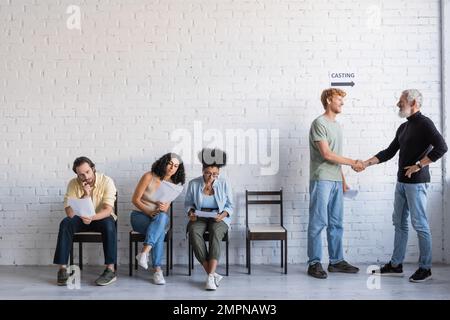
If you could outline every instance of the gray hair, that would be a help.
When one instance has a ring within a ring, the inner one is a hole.
[[[416,89],[407,89],[402,92],[402,94],[405,94],[408,102],[410,104],[415,100],[419,108],[422,106],[423,98],[422,94]]]

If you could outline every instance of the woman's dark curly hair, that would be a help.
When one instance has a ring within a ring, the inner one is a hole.
[[[185,182],[185,172],[183,162],[180,156],[174,153],[167,153],[153,163],[150,171],[161,179],[163,179],[166,173],[166,168],[172,158],[176,158],[179,162],[178,168],[175,174],[171,178],[172,182],[176,184],[182,183],[182,186]]]
[[[219,149],[216,149],[204,148],[198,153],[198,157],[204,169],[208,167],[216,167],[219,169],[225,166],[226,164],[227,156],[225,152]]]

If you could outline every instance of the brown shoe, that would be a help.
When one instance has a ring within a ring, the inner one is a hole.
[[[327,273],[324,271],[320,262],[318,262],[312,265],[309,265],[308,270],[308,275],[320,279],[326,279],[327,277]]]
[[[65,268],[61,268],[58,272],[57,277],[57,285],[59,286],[63,286],[67,285],[67,282],[69,278],[69,275],[66,269]]]
[[[329,264],[328,269],[329,272],[333,272],[352,273],[357,273],[359,272],[359,268],[356,267],[351,265],[347,262],[344,260],[341,261],[335,264]]]

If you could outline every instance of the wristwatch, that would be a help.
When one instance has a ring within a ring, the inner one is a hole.
[[[421,161],[418,161],[414,164],[416,165],[420,168],[418,169],[422,169],[423,167],[420,162]]]

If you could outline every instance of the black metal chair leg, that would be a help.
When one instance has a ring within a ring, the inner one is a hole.
[[[74,247],[72,242],[71,249],[69,259],[69,263],[72,267],[73,263],[73,253]]]
[[[288,247],[288,243],[287,238],[286,236],[285,245],[285,274],[287,274],[287,270],[288,266],[287,261]]]
[[[248,252],[248,273],[250,276],[251,272],[251,241],[249,241]]]
[[[129,238],[129,276],[132,276],[133,270],[133,264],[132,247],[132,236],[130,231]]]
[[[170,262],[169,252],[170,254],[170,247],[169,243],[170,239],[169,239],[166,244],[166,276],[170,275],[169,274]]]
[[[191,249],[190,253],[191,265],[191,269],[194,269],[194,256],[192,243],[190,247]]]
[[[246,263],[246,268],[248,268],[248,240],[246,237],[246,257],[245,255]]]
[[[281,268],[283,268],[283,260],[284,262],[283,255],[284,251],[283,240],[281,240],[281,244],[280,248],[281,254]]]
[[[136,240],[135,245],[135,252],[133,256],[134,257],[135,269],[136,270],[138,270],[137,258],[136,260],[135,256],[137,255],[138,249],[138,243]]]
[[[84,243],[80,242],[79,243],[79,267],[81,271],[83,267],[83,260],[82,262],[83,256],[83,251],[82,253],[83,249],[81,248],[83,248],[82,244]]]
[[[229,276],[229,242],[227,237],[226,246],[226,276]]]
[[[173,239],[171,239],[170,244],[170,269],[173,270]]]
[[[189,240],[188,243],[188,275],[191,276],[191,245]]]

